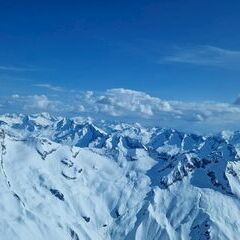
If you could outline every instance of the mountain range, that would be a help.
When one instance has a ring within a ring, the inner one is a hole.
[[[56,117],[45,113],[32,115],[14,114],[0,115],[0,207],[1,211],[0,224],[0,235],[5,240],[42,240],[46,239],[57,240],[159,240],[171,240],[240,239],[240,132],[223,132],[213,135],[200,135],[169,129],[120,122],[97,121],[87,118],[76,117],[72,118]]]

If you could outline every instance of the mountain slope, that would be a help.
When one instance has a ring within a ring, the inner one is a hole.
[[[46,114],[28,116],[22,115],[4,115],[0,117],[0,154],[1,158],[0,185],[0,206],[1,210],[0,225],[0,233],[6,240],[25,239],[67,239],[71,240],[86,239],[141,239],[237,239],[240,234],[240,180],[240,136],[239,132],[231,133],[225,133],[214,136],[201,136],[179,132],[173,129],[146,128],[137,124],[94,123],[85,119],[78,119],[56,118]]]

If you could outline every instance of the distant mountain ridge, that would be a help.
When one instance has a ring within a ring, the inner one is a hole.
[[[1,158],[0,185],[0,206],[1,210],[0,225],[0,233],[6,240],[25,239],[61,239],[65,240],[94,239],[127,239],[148,239],[169,239],[173,240],[184,239],[238,239],[240,232],[240,132],[223,132],[217,135],[205,136],[180,132],[174,129],[167,129],[151,127],[144,127],[138,124],[131,124],[103,122],[96,122],[86,118],[70,118],[54,117],[45,113],[36,115],[8,114],[0,116],[0,154]]]

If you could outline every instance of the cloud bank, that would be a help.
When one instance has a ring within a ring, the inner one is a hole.
[[[72,93],[60,92],[56,95],[34,95],[26,96],[14,95],[0,99],[0,113],[13,112],[27,113],[48,112],[56,115],[79,116],[89,116],[95,119],[103,119],[116,121],[137,122],[147,125],[154,125],[164,127],[172,127],[192,131],[220,131],[226,129],[232,130],[239,129],[240,115],[240,101],[238,97],[234,103],[206,102],[196,102],[168,101],[155,97],[153,97],[146,93],[127,89],[119,88],[121,89],[109,89],[102,93],[90,91]]]

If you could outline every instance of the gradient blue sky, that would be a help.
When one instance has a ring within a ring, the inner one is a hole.
[[[49,84],[68,89],[103,91],[108,89],[121,87],[143,91],[163,99],[190,101],[210,100],[231,102],[235,100],[240,91],[240,33],[239,29],[240,17],[240,2],[229,0],[158,0],[86,1],[16,1],[0,1],[0,95],[21,94],[42,94],[47,90],[33,85],[40,84]]]

